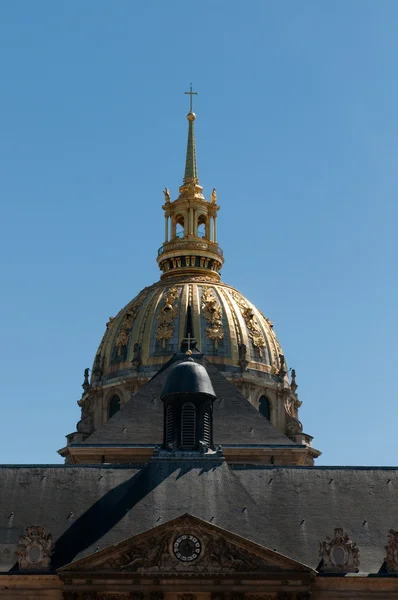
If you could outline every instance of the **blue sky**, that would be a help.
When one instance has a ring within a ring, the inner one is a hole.
[[[191,81],[200,94],[195,101],[199,177],[207,195],[216,186],[220,206],[218,237],[226,258],[222,279],[240,290],[273,321],[289,365],[296,368],[304,431],[315,436],[314,445],[324,452],[317,464],[397,465],[396,422],[398,417],[397,366],[398,289],[397,285],[398,91],[398,3],[394,0],[279,0],[168,2],[19,0],[0,4],[0,127],[1,253],[0,337],[2,416],[0,423],[0,463],[60,463],[56,450],[64,445],[64,435],[75,430],[84,367],[90,366],[108,320],[144,287],[159,279],[155,253],[163,241],[162,189],[166,186],[175,194],[182,180],[186,142],[188,98],[183,94]]]

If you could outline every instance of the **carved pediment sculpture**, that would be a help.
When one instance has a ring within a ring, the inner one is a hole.
[[[51,556],[53,552],[53,542],[52,535],[46,532],[43,527],[33,525],[26,528],[25,534],[20,536],[16,552],[19,568],[23,570],[37,571],[45,570],[50,567],[51,560]]]
[[[339,572],[343,573],[354,572],[359,572],[360,553],[356,543],[349,539],[348,534],[344,532],[342,528],[335,528],[333,539],[327,536],[325,540],[320,542],[319,555],[322,559],[322,565],[319,569],[324,572]]]
[[[387,555],[385,559],[386,567],[388,572],[398,572],[398,532],[390,528],[388,535],[388,542],[385,548]]]
[[[258,545],[190,515],[185,515],[148,531],[67,565],[62,571],[95,571],[144,574],[172,573],[176,575],[193,574],[215,574],[258,573],[284,571],[312,571],[310,568],[267,548]],[[185,598],[181,600],[195,600]]]

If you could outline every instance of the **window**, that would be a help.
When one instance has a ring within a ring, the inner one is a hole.
[[[184,216],[182,215],[177,215],[175,218],[175,236],[179,238],[184,237],[185,227],[185,223]]]
[[[181,419],[182,417],[181,430],[181,443],[182,447],[191,448],[195,446],[196,441],[195,437],[196,413],[195,406],[191,403],[187,403],[183,405]]]
[[[210,446],[211,438],[211,420],[210,411],[207,407],[204,412],[203,431],[203,439],[204,443]]]
[[[109,402],[108,411],[108,418],[110,418],[120,410],[120,400],[119,396],[115,394],[116,395],[113,395]]]
[[[197,234],[198,237],[205,238],[207,237],[207,223],[206,216],[204,215],[200,215],[198,219],[198,223]]]
[[[174,431],[173,422],[173,411],[172,406],[169,405],[166,410],[166,445],[171,444],[173,441],[173,429]]]
[[[259,410],[262,415],[267,419],[270,421],[270,413],[271,413],[269,400],[264,395],[260,397],[259,404]]]

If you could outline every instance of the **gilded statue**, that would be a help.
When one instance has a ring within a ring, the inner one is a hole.
[[[211,204],[216,204],[217,196],[216,192],[216,188],[213,188],[212,192],[211,193]]]
[[[166,186],[163,192],[165,197],[165,201],[166,203],[170,203],[170,191]]]

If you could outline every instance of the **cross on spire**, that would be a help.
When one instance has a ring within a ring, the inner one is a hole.
[[[190,91],[188,92],[184,92],[184,94],[190,95],[190,113],[192,113],[193,112],[192,107],[192,96],[194,95],[198,95],[198,93],[192,91],[192,83],[190,83]]]
[[[191,336],[189,332],[188,335],[183,341],[186,341],[188,349],[186,353],[187,355],[191,355],[192,353],[190,345],[191,343]]]
[[[189,357],[191,356],[196,345],[196,341],[194,337],[189,332],[187,336],[188,337],[183,338],[181,342],[181,352],[185,352],[185,354]]]

